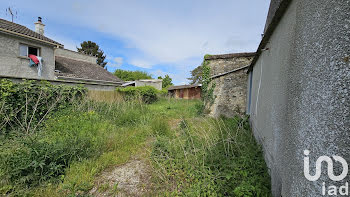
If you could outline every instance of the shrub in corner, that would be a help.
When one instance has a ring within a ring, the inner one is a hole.
[[[142,99],[143,102],[149,104],[154,102],[158,100],[158,95],[159,91],[155,88],[151,86],[144,86],[140,87],[131,87],[121,88],[117,88],[116,91],[121,93],[124,97],[124,99],[129,100],[134,100],[139,98]]]

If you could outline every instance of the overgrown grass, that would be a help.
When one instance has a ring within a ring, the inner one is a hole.
[[[15,196],[80,196],[87,195],[92,188],[99,173],[108,168],[125,163],[134,155],[142,152],[154,162],[155,175],[160,175],[154,181],[160,186],[154,191],[155,195],[221,196],[234,195],[238,196],[268,194],[269,182],[260,148],[255,142],[250,132],[246,122],[240,119],[214,119],[198,116],[196,107],[201,101],[193,100],[179,100],[163,98],[152,104],[147,105],[137,101],[113,103],[105,103],[90,101],[75,103],[50,115],[42,124],[37,132],[26,135],[21,132],[10,132],[12,135],[0,135],[0,193]]]
[[[159,179],[158,180],[166,195],[177,196],[270,196],[270,180],[262,154],[261,148],[256,144],[255,140],[250,131],[247,121],[238,117],[231,119],[220,118],[218,119],[202,118],[190,119],[183,119],[179,124],[178,128],[169,135],[166,133],[160,133],[153,147],[152,155],[153,163],[157,166]]]

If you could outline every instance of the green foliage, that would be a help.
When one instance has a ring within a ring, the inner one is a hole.
[[[199,66],[195,68],[195,69],[191,71],[191,77],[186,79],[190,80],[190,84],[201,84],[202,82],[202,74],[203,76],[202,69],[202,65]]]
[[[170,135],[170,128],[168,123],[166,119],[159,117],[157,118],[155,118],[151,123],[151,128],[155,136],[161,135],[162,136],[166,136]]]
[[[114,75],[121,79],[121,80],[126,81],[133,81],[143,79],[152,79],[152,76],[146,72],[142,71],[131,71],[119,69],[117,69],[116,71],[115,69]]]
[[[155,174],[159,176],[159,185],[166,190],[160,189],[161,194],[171,196],[269,196],[269,178],[260,147],[256,144],[254,138],[250,132],[247,121],[239,118],[225,119],[197,118],[195,105],[201,102],[197,100],[181,100],[161,98],[156,102],[146,105],[133,99],[126,102],[102,103],[85,100],[71,103],[55,111],[42,122],[37,132],[26,135],[21,132],[11,132],[7,135],[0,135],[0,194],[12,196],[86,196],[96,183],[96,177],[105,169],[124,164],[142,149],[142,156],[151,158],[154,162]],[[106,185],[100,185],[99,191],[118,191],[118,186],[109,189]],[[12,90],[12,86],[17,84],[7,83],[8,89]],[[150,139],[155,139],[153,146],[149,147]],[[7,95],[9,91],[3,91],[3,96]],[[148,196],[157,196],[157,190],[154,194]]]
[[[203,102],[199,102],[201,103],[196,103],[195,108],[196,112],[198,115],[202,115],[206,113],[203,112],[205,111],[205,107]]]
[[[212,105],[215,99],[215,97],[213,93],[216,85],[215,83],[211,83],[212,81],[210,71],[211,70],[209,66],[208,67],[209,62],[205,60],[204,61],[202,64],[202,85],[201,90],[202,88],[202,94],[201,94],[203,102],[204,102],[204,106],[208,108]]]
[[[158,90],[151,86],[143,86],[139,87],[135,87],[117,88],[116,90],[121,93],[122,93],[125,99],[130,101],[131,100],[140,99],[145,103],[152,103],[158,100],[158,95],[156,94],[160,93]]]
[[[166,195],[175,196],[262,196],[260,197],[270,196],[270,179],[268,174],[266,165],[262,156],[262,150],[256,143],[254,138],[249,129],[249,125],[246,119],[236,117],[232,119],[205,119],[201,121],[197,119],[193,121],[182,120],[177,131],[173,136],[158,136],[156,141],[153,146],[152,157],[154,163],[157,167],[161,183],[165,188],[163,189],[170,192]]]
[[[17,193],[22,196],[27,187],[33,188],[45,182],[56,183],[64,182],[63,189],[73,193],[79,190],[87,191],[91,188],[93,183],[92,179],[98,172],[117,160],[125,162],[126,157],[118,157],[122,155],[133,154],[129,151],[138,147],[148,134],[147,130],[139,128],[135,130],[135,125],[141,124],[142,118],[147,113],[145,106],[135,103],[116,103],[110,104],[87,101],[79,104],[77,103],[55,113],[42,125],[41,131],[30,135],[23,135],[16,133],[3,137],[0,141],[0,194],[12,193],[13,194]],[[80,172],[88,166],[89,171]],[[114,150],[118,156],[104,153],[113,153]],[[84,165],[82,169],[76,169],[80,165]],[[73,178],[72,175],[81,177]],[[67,172],[67,168],[73,170]],[[118,128],[128,128],[126,129],[116,129]]]
[[[104,53],[95,42],[89,41],[85,41],[80,44],[81,46],[81,48],[79,48],[77,47],[78,52],[81,52],[88,55],[92,56],[96,56],[97,58],[97,64],[103,67],[103,69],[106,65],[108,63],[104,61],[106,57],[106,55],[104,55]]]
[[[33,81],[25,81],[21,83],[14,83],[3,78],[0,82],[0,134],[8,133],[11,130],[18,129],[27,134],[35,130],[40,123],[54,111],[67,107],[74,101],[79,101],[84,98],[86,92],[85,88],[78,86],[74,87],[70,86],[60,85],[56,86],[44,81],[39,82]]]
[[[101,117],[93,112],[77,112],[70,110],[65,110],[64,112],[48,120],[40,133],[36,133],[29,136],[17,136],[12,140],[8,140],[0,146],[0,167],[4,176],[0,176],[2,180],[6,180],[8,184],[22,186],[20,185],[35,186],[46,180],[54,179],[58,180],[65,173],[65,169],[74,161],[99,155],[105,147],[104,140],[107,132],[111,130],[111,125],[105,121],[101,121]]]
[[[160,75],[158,78],[158,79],[162,79],[162,88],[167,88],[173,85],[172,80],[169,75],[165,75],[165,76],[163,79]]]

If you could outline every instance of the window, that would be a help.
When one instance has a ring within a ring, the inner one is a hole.
[[[40,56],[40,49],[36,47],[29,46],[24,44],[20,44],[20,56],[23,56],[28,57],[29,54],[36,55],[36,56]]]
[[[21,44],[20,47],[20,56],[28,56],[28,46],[24,45]]]

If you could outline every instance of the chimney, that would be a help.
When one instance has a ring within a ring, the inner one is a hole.
[[[38,34],[44,35],[44,26],[45,26],[42,22],[42,18],[40,17],[38,17],[38,20],[35,24],[34,22],[35,26],[35,32],[40,33]]]

